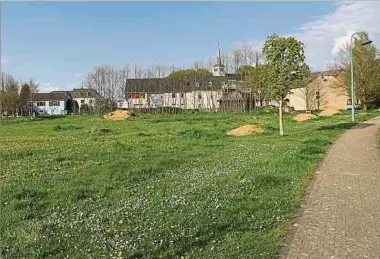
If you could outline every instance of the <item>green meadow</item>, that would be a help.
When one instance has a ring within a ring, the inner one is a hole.
[[[300,203],[304,189],[327,148],[344,130],[352,126],[349,112],[331,117],[321,117],[304,122],[295,122],[290,114],[285,114],[285,137],[278,136],[277,112],[261,110],[251,113],[201,113],[173,115],[147,115],[135,116],[123,121],[109,121],[96,117],[74,116],[38,118],[14,118],[2,120],[0,156],[2,168],[1,179],[1,257],[6,258],[227,258],[274,258],[278,255],[280,238],[284,236],[291,220]],[[253,124],[264,128],[265,132],[241,137],[229,136],[224,133],[244,124]],[[377,116],[377,112],[358,112],[357,119],[362,121]]]

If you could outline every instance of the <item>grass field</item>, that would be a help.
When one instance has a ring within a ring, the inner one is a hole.
[[[3,258],[222,258],[275,258],[278,252],[278,244],[299,204],[307,180],[329,144],[346,128],[351,126],[349,113],[302,122],[294,122],[289,115],[285,116],[285,136],[279,137],[276,112],[259,111],[251,114],[198,114],[137,116],[125,121],[107,121],[94,117],[72,117],[32,120],[25,118],[3,120],[1,127],[1,144],[0,157],[2,165],[1,184],[1,251]],[[225,132],[243,124],[254,124],[264,127],[265,133],[242,137],[226,136]],[[375,112],[357,114],[357,120],[365,120],[375,116]]]

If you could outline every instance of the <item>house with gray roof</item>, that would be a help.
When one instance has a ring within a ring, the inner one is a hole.
[[[235,93],[235,100],[238,95],[241,99],[241,109],[246,110],[254,106],[253,98],[249,97],[250,89],[245,88],[244,78],[235,74],[229,74],[225,72],[225,66],[221,63],[220,51],[218,48],[218,56],[212,71],[212,75],[199,77],[195,76],[183,79],[160,78],[138,79],[128,79],[125,88],[125,98],[127,102],[126,108],[131,108],[136,109],[143,108],[174,107],[189,110],[218,111],[222,101],[223,103],[223,110],[227,110],[229,99],[228,94]],[[246,98],[251,98],[250,105],[246,106]],[[236,100],[230,102],[237,103]],[[243,94],[236,94],[237,93],[245,93]],[[230,111],[235,110],[231,108]],[[231,107],[237,107],[233,105]]]
[[[40,114],[53,115],[64,115],[72,112],[72,97],[69,92],[65,91],[53,91],[48,93],[36,93],[33,95],[31,103],[33,112]]]

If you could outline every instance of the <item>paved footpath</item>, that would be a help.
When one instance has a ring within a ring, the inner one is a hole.
[[[291,233],[294,237],[285,248],[281,258],[296,259],[306,258],[311,259],[352,259],[359,258],[380,259],[380,151],[376,147],[375,136],[380,126],[380,116],[369,121],[361,123],[344,133],[330,149],[316,174],[307,199],[305,205],[301,207],[301,216],[295,220]]]

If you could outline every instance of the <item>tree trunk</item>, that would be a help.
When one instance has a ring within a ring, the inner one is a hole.
[[[368,107],[367,104],[363,104],[363,110],[366,111],[367,111]]]
[[[283,128],[283,112],[282,110],[283,102],[281,99],[279,102],[279,122],[280,132],[280,136],[283,136],[284,135]]]

